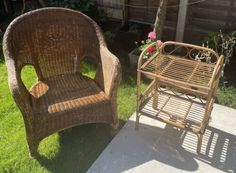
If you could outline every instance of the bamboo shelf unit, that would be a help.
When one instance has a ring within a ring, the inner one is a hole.
[[[176,42],[169,42],[164,43],[159,50],[146,61],[143,58],[148,48],[140,54],[137,70],[137,104],[136,127],[138,129],[139,121],[139,116],[144,115],[156,119],[182,129],[190,131],[196,134],[198,138],[197,152],[200,152],[203,135],[208,124],[215,99],[216,92],[221,74],[222,66],[223,68],[224,57],[219,55],[211,49],[194,45]],[[140,86],[141,82],[141,77],[144,75],[152,79],[148,87],[142,90]],[[151,47],[156,43],[152,43]]]

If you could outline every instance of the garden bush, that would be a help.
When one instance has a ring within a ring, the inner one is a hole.
[[[96,0],[49,0],[49,6],[59,7],[63,7],[72,9],[80,11],[85,14],[89,16],[93,19],[98,23],[100,24],[104,23],[107,19],[105,12],[101,10],[98,10],[97,3],[94,1]]]

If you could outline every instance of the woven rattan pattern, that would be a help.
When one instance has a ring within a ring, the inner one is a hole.
[[[21,111],[24,119],[26,130],[27,139],[31,155],[35,154],[40,141],[44,138],[53,133],[74,126],[87,123],[95,123],[99,122],[112,124],[114,127],[118,127],[118,121],[116,99],[117,90],[121,77],[121,69],[120,64],[116,56],[109,52],[100,29],[96,23],[84,14],[72,10],[61,8],[44,8],[29,12],[16,18],[8,27],[5,33],[3,41],[3,49],[8,72],[9,85],[13,98]],[[21,69],[28,64],[32,65],[35,69],[39,81],[28,92],[21,79]],[[81,75],[81,63],[84,58],[90,56],[96,61],[98,67],[94,81]]]

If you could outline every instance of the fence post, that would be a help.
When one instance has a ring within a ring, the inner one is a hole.
[[[127,7],[128,3],[128,0],[123,0],[124,4],[123,9],[123,17],[122,24],[123,26],[127,23],[128,19],[128,5]]]
[[[10,15],[12,13],[12,9],[10,5],[10,1],[8,0],[3,0],[4,7],[7,14],[8,15]]]
[[[176,39],[174,40],[181,42],[183,41],[185,29],[186,19],[188,4],[188,0],[180,0],[179,8],[178,17],[177,25],[176,34]]]

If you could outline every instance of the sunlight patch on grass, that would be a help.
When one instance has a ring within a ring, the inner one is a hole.
[[[82,62],[82,66],[81,73],[85,76],[89,77],[93,79],[95,78],[97,68],[97,64],[94,62],[90,60],[86,59],[83,61]]]
[[[29,90],[34,83],[36,83],[37,79],[37,77],[34,67],[29,65],[26,65],[26,67],[25,65],[21,71],[21,78],[24,84],[28,90]]]
[[[232,87],[220,87],[218,90],[217,95],[217,99],[219,104],[231,107],[236,109],[236,88],[231,86]]]

